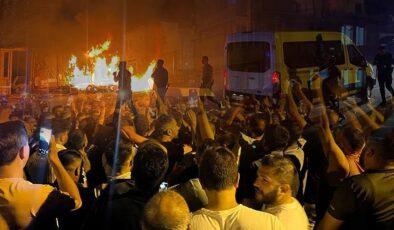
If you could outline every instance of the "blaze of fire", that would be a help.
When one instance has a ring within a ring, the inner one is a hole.
[[[107,59],[103,53],[109,49],[110,41],[106,41],[102,44],[92,48],[87,53],[86,58],[88,59],[87,64],[82,66],[78,65],[78,60],[76,56],[72,55],[69,61],[69,66],[68,64],[69,71],[67,77],[70,84],[79,89],[84,90],[88,85],[103,86],[107,86],[118,85],[114,80],[113,73],[118,71],[119,57],[115,55],[109,58],[109,63],[107,63]],[[149,91],[153,89],[154,82],[151,76],[156,65],[156,61],[152,61],[145,72],[146,73],[133,75],[133,66],[128,66],[129,71],[132,73],[131,85],[132,91],[137,92]]]

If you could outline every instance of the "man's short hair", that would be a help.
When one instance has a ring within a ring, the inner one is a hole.
[[[130,141],[122,139],[120,139],[118,143],[114,140],[109,144],[104,152],[105,157],[107,164],[111,166],[114,170],[116,173],[118,169],[119,170],[121,166],[126,164],[130,157],[133,153],[133,145]]]
[[[152,141],[147,141],[138,148],[134,161],[132,171],[132,175],[135,181],[136,186],[141,189],[146,190],[153,190],[159,187],[160,183],[162,182],[167,171],[169,164],[168,157],[164,148],[158,144]]]
[[[209,149],[203,153],[200,163],[199,172],[199,177],[200,181],[204,188],[208,190],[214,190],[219,191],[224,190],[230,188],[236,184],[238,177],[238,169],[237,160],[234,154],[229,150],[223,147],[217,147],[219,148]]]
[[[65,146],[69,149],[78,150],[82,149],[84,146],[85,137],[85,133],[81,130],[79,129],[75,129],[69,133],[69,136],[68,141]]]
[[[0,167],[8,164],[15,160],[19,152],[22,147],[28,145],[28,138],[26,129],[22,121],[11,121],[9,122],[1,123],[0,126]]]
[[[155,129],[153,134],[151,135],[154,136],[155,138],[159,138],[164,135],[172,121],[175,120],[173,116],[169,115],[161,115],[154,123],[154,125]]]
[[[301,127],[294,121],[289,119],[282,122],[283,127],[284,127],[288,130],[289,134],[289,139],[288,143],[291,144],[295,143],[296,142],[301,138],[302,132],[303,131]]]
[[[299,187],[299,178],[297,169],[291,161],[291,160],[279,154],[269,154],[265,156],[259,161],[259,166],[263,166],[268,167],[273,170],[273,174],[278,181],[282,184],[287,184],[291,186],[293,197],[297,194]]]
[[[158,59],[157,61],[157,65],[163,65],[164,64],[164,60],[162,59]]]
[[[71,127],[71,123],[67,120],[65,119],[55,119],[57,120],[52,120],[52,131],[54,136],[58,136],[59,135],[66,132],[69,132]]]
[[[78,151],[74,150],[66,149],[67,150],[62,150],[58,153],[60,162],[61,162],[64,167],[64,168],[68,169],[70,165],[71,165],[78,160],[82,160],[82,156],[81,155]]]
[[[208,56],[202,56],[203,61],[204,59],[208,61],[208,59],[209,61]]]
[[[274,150],[282,149],[286,147],[287,147],[290,137],[288,130],[284,127],[280,125],[271,125],[267,127],[266,128],[264,137],[265,145],[269,147],[271,151]]]
[[[150,230],[187,230],[190,222],[190,215],[188,206],[186,202],[183,197],[174,191],[169,190],[162,192],[158,193],[151,198],[149,202],[145,205],[144,212],[142,219],[142,223],[143,229]]]

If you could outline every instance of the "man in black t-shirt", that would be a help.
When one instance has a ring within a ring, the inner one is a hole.
[[[128,179],[118,178],[109,182],[108,186],[104,190],[91,210],[82,229],[115,229],[120,230],[125,229],[132,229],[137,230],[141,229],[140,223],[145,205],[153,195],[159,191],[159,187],[163,180],[168,167],[168,158],[163,147],[151,141],[147,141],[140,146],[135,156],[131,169],[132,179]]]
[[[382,45],[379,48],[379,53],[375,56],[373,64],[377,66],[377,70],[378,72],[377,76],[382,100],[382,105],[386,105],[385,91],[385,87],[389,90],[393,97],[394,91],[391,85],[392,83],[392,77],[391,75],[393,70],[391,64],[392,66],[393,61],[391,53],[387,52],[386,46]]]
[[[178,136],[179,131],[180,127],[178,125],[176,121],[173,116],[167,115],[161,115],[155,122],[155,130],[152,134],[151,137],[155,139],[161,143],[167,150],[169,161],[169,166],[167,174],[168,174],[173,170],[174,166],[182,160],[184,155],[184,149],[182,144],[175,143],[174,141]]]
[[[221,107],[220,103],[214,96],[210,95],[214,83],[213,72],[213,68],[208,62],[208,57],[203,55],[202,60],[203,67],[202,70],[202,80],[200,88],[203,90],[200,90],[201,97],[200,97],[203,102],[205,102],[205,98],[206,98],[217,105],[218,105],[219,109]]]
[[[364,159],[365,168],[367,169],[365,173],[351,177],[344,181],[335,192],[331,202],[325,215],[318,227],[319,230],[331,229],[384,229],[394,229],[394,134],[394,129],[382,128],[375,131],[368,140],[367,146]]]

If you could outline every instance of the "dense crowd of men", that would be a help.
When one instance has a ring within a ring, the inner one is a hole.
[[[252,96],[241,98],[226,98],[218,109],[212,109],[199,99],[197,108],[189,108],[186,101],[169,101],[164,97],[167,84],[162,83],[153,110],[145,107],[130,109],[128,104],[117,103],[115,94],[81,93],[71,96],[67,104],[54,106],[37,99],[25,99],[22,107],[17,104],[12,110],[9,105],[3,104],[0,109],[0,229],[230,229],[394,229],[394,130],[383,125],[391,113],[389,107],[375,108],[367,103],[368,110],[362,109],[351,99],[344,101],[340,110],[335,111],[326,106],[322,98],[317,104],[310,101],[299,84],[291,84],[277,101],[267,97],[259,100]],[[40,150],[40,137],[42,127],[51,131],[48,154]]]

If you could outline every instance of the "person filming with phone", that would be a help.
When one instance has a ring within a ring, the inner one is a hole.
[[[60,216],[73,210],[79,209],[82,205],[82,201],[76,185],[60,162],[55,142],[53,137],[51,137],[48,154],[48,160],[53,170],[59,185],[59,191],[50,185],[34,184],[24,179],[24,168],[29,158],[29,151],[28,138],[24,124],[20,121],[11,121],[0,124],[0,225],[0,229],[57,229],[55,218]]]

